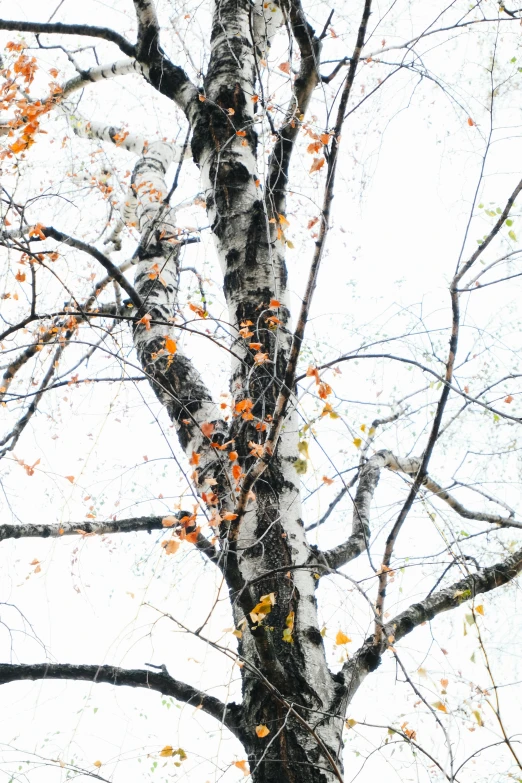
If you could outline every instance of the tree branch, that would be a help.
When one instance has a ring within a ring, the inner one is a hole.
[[[172,677],[165,671],[155,672],[139,669],[126,669],[110,666],[41,663],[26,665],[0,664],[0,685],[23,680],[46,680],[50,679],[84,681],[94,683],[104,683],[118,686],[141,687],[156,691],[166,696],[170,696],[180,701],[202,709],[208,714],[224,725],[236,736],[241,738],[242,730],[242,708],[235,704],[224,704],[220,700]]]
[[[124,53],[130,57],[136,57],[136,47],[132,44],[122,35],[108,28],[83,24],[47,23],[0,19],[0,29],[20,32],[58,34],[87,36],[101,38],[116,44]]]
[[[50,226],[41,226],[41,231],[45,234],[45,238],[49,237],[87,253],[96,259],[106,270],[113,279],[116,280],[129,296],[135,306],[139,309],[142,307],[142,301],[131,284],[127,280],[118,267],[106,256],[94,247],[76,238],[70,236]],[[32,237],[32,242],[37,238]]]
[[[382,467],[386,466],[390,460],[391,452],[381,451],[372,456],[365,465],[361,468],[359,481],[353,504],[352,533],[346,541],[331,549],[324,552],[316,552],[316,556],[319,561],[323,562],[333,569],[337,569],[360,555],[368,546],[371,532],[370,527],[370,507],[379,480]]]
[[[381,662],[382,653],[391,645],[399,641],[419,626],[434,619],[438,615],[457,607],[463,602],[507,584],[514,580],[522,570],[522,547],[503,561],[473,573],[417,603],[413,604],[381,627],[381,632],[378,636],[370,636],[343,668],[346,691],[344,701],[347,706],[367,674],[377,669]]]
[[[70,522],[50,524],[41,524],[35,523],[15,525],[7,524],[0,524],[0,541],[12,539],[29,538],[61,538],[65,536],[80,535],[84,536],[103,535],[109,535],[123,533],[159,530],[166,532],[170,529],[176,529],[176,525],[169,527],[163,524],[163,520],[167,514],[162,516],[151,516],[137,517],[115,520]],[[204,535],[200,533],[195,544],[196,548],[218,567],[222,567],[220,554],[215,547]],[[190,516],[190,512],[181,511],[169,515],[181,519],[186,516]]]
[[[72,93],[90,84],[116,77],[135,73],[144,76],[145,67],[134,58],[123,59],[112,63],[94,67],[80,71],[77,76],[71,78],[62,86],[61,98],[64,99]]]
[[[465,601],[473,598],[477,595],[491,591],[514,580],[522,570],[522,547],[503,561],[471,574],[442,590],[429,596],[422,601],[414,604],[384,625],[384,635],[386,639],[390,636],[394,636],[394,642],[398,641],[408,634],[421,624],[432,620],[435,616],[458,606]]]

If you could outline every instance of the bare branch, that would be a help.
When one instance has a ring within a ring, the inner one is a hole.
[[[130,57],[135,57],[136,53],[136,47],[132,44],[122,35],[108,28],[83,24],[75,24],[31,22],[0,19],[0,29],[19,32],[40,33],[68,35],[77,35],[101,38],[116,44],[122,51]]]
[[[70,236],[58,230],[51,226],[42,226],[41,230],[46,236],[83,251],[95,258],[106,270],[113,279],[116,280],[129,296],[135,306],[139,309],[142,307],[142,301],[131,284],[127,280],[120,270],[109,258],[96,248],[76,238]],[[36,241],[36,237],[31,237],[32,241]]]
[[[70,79],[63,85],[61,94],[62,100],[74,92],[90,84],[130,74],[134,74],[145,75],[146,67],[133,58],[116,61],[112,63],[94,67],[84,70],[82,69],[78,75]]]
[[[417,603],[414,604],[384,625],[385,637],[393,636],[396,643],[424,622],[430,621],[439,614],[459,606],[462,602],[476,597],[477,595],[491,591],[514,580],[522,570],[522,549],[518,549],[514,554],[502,561],[472,574]]]
[[[389,645],[395,644],[422,624],[431,621],[438,615],[457,607],[469,599],[473,599],[478,595],[494,590],[513,581],[522,572],[522,549],[518,549],[514,554],[502,561],[472,574],[412,605],[382,626],[380,635],[370,636],[343,668],[346,690],[343,704],[348,705],[367,674],[377,669],[381,662],[381,656]]]
[[[155,672],[139,669],[126,669],[105,665],[83,665],[46,663],[26,665],[2,664],[0,666],[0,685],[23,680],[47,680],[52,679],[82,681],[93,683],[104,683],[119,686],[140,687],[155,691],[183,702],[202,709],[228,728],[235,736],[242,737],[242,708],[235,704],[226,705],[218,699],[172,677],[165,671]]]

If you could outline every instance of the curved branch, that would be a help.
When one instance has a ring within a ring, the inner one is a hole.
[[[0,29],[11,31],[46,34],[53,34],[76,35],[102,38],[115,44],[126,54],[130,57],[134,57],[136,53],[136,47],[132,44],[122,35],[108,28],[83,24],[47,23],[0,19]]]
[[[94,67],[80,71],[78,75],[68,80],[63,86],[61,94],[62,99],[67,97],[72,93],[92,83],[102,81],[116,77],[135,73],[144,76],[145,67],[133,58],[123,59],[112,63]]]
[[[94,683],[104,683],[118,686],[141,687],[156,691],[162,694],[201,709],[224,725],[236,736],[240,738],[242,733],[242,708],[235,704],[224,704],[218,699],[172,677],[165,671],[155,672],[139,669],[125,669],[111,666],[42,663],[26,665],[0,664],[0,685],[23,680],[46,680],[50,679],[84,681]]]
[[[45,238],[49,237],[87,253],[96,259],[105,269],[108,272],[112,279],[116,280],[129,296],[133,303],[138,309],[142,307],[142,301],[131,284],[127,280],[120,270],[109,258],[94,247],[76,238],[70,236],[50,226],[42,226],[41,231],[45,234]],[[31,241],[35,241],[36,237],[31,237]]]
[[[437,615],[459,606],[463,602],[483,593],[489,592],[514,580],[522,570],[522,547],[505,560],[483,569],[476,573],[470,574],[464,578],[440,591],[429,596],[422,601],[414,604],[384,625],[384,638],[393,637],[395,643],[408,634],[421,624],[432,620]]]
[[[380,666],[382,653],[391,645],[399,641],[419,626],[434,619],[437,615],[455,608],[480,594],[488,592],[507,584],[514,580],[522,570],[522,548],[504,560],[470,575],[412,605],[382,626],[378,639],[374,636],[370,636],[343,668],[346,690],[343,702],[348,705],[366,676]]]

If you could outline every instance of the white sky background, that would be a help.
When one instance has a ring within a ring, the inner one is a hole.
[[[423,45],[426,64],[444,78],[464,109],[459,108],[434,84],[410,74],[398,75],[346,123],[331,235],[309,327],[304,367],[384,336],[449,327],[447,283],[455,267],[479,171],[487,131],[485,107],[488,90],[484,71],[492,52],[492,38],[474,33],[437,46],[447,39],[435,36]],[[218,586],[217,577],[186,544],[175,558],[165,558],[157,532],[100,539],[4,542],[0,550],[0,581],[3,606],[0,657],[15,662],[50,660],[142,667],[144,662],[165,663],[172,675],[226,698],[238,698],[238,670],[176,627],[143,603],[148,603],[196,629],[210,612]],[[48,397],[14,452],[28,464],[42,460],[31,478],[12,460],[3,467],[2,522],[83,519],[93,505],[98,518],[168,512],[177,502],[192,503],[186,484],[172,457],[178,454],[175,435],[153,399],[146,384],[104,384],[64,389]],[[207,716],[184,705],[163,706],[160,694],[75,683],[19,683],[1,687],[0,738],[7,782],[29,751],[93,770],[93,761],[102,760],[101,774],[112,780],[240,780],[243,773],[229,765],[243,756],[242,749]],[[474,632],[463,620],[469,605],[412,634],[399,646],[402,658],[430,702],[440,699],[440,679],[449,678],[448,699],[457,716],[443,716],[459,759],[498,738],[498,728],[484,711],[485,728],[466,720],[463,703],[477,685],[488,687]],[[385,405],[429,383],[423,377],[384,361],[344,364],[341,375],[330,378],[342,420],[323,420],[315,427],[321,444],[339,470],[356,463],[353,438],[360,425],[391,409]],[[435,477],[448,483],[457,467],[460,480],[489,482],[484,487],[517,508],[520,471],[515,428],[471,414],[443,440],[430,468]],[[517,371],[520,287],[516,280],[472,294],[467,308],[460,355],[478,353],[466,375],[472,390],[486,385],[490,372],[497,377]],[[143,88],[137,76],[87,88],[80,107],[85,117],[130,125],[128,129],[175,139],[180,131],[172,105]],[[400,726],[405,719],[443,764],[448,764],[441,730],[414,705],[416,696],[395,678],[394,665],[389,660],[360,690],[350,712],[356,720]],[[500,91],[496,119],[497,131],[479,197],[486,207],[502,207],[519,177],[521,108],[518,75]],[[385,730],[354,729],[347,736],[346,779],[364,781],[438,779],[404,745],[365,757],[385,737]],[[88,153],[102,146],[75,139],[58,149],[67,129],[64,120],[54,120],[30,153],[34,168],[19,192],[32,191],[40,178],[48,184],[49,161],[59,168],[78,171],[82,156],[89,174],[110,159],[121,173],[132,166],[133,156],[110,148],[91,160]],[[302,148],[294,164],[295,194],[288,203],[289,235],[296,248],[287,253],[295,304],[305,280],[313,244],[304,226],[317,212],[321,180],[308,175],[311,159]],[[485,598],[484,635],[499,684],[520,680],[520,627],[516,591]],[[334,667],[342,653],[332,645],[339,627],[353,638],[352,651],[369,631],[363,602],[338,578],[319,588],[329,656]],[[40,202],[34,218],[80,236],[104,219],[104,202],[86,193],[81,212],[66,201]],[[105,24],[133,38],[132,2],[65,2],[55,17],[61,21]],[[399,547],[402,557],[443,550],[446,538],[444,508],[432,522],[425,504],[417,504]],[[397,7],[370,48],[413,37],[444,7],[435,1]],[[375,445],[418,455],[435,397],[422,397],[425,408],[382,435]],[[186,265],[197,265],[208,277],[212,316],[226,316],[208,232],[202,232],[203,243],[186,249]],[[218,391],[227,391],[224,357],[203,340],[184,340]],[[425,594],[429,568],[409,568],[397,578],[390,611]],[[339,39],[328,39],[322,56],[331,59],[350,51],[355,24],[351,2],[335,14],[333,25]],[[469,766],[462,780],[503,780],[512,767],[506,751],[484,753],[477,766]],[[208,6],[157,4],[165,26],[174,15],[179,31],[200,26],[204,38]],[[394,517],[398,477],[383,476],[376,497],[374,531]],[[516,71],[521,29],[501,33],[498,42],[498,79]],[[58,2],[0,2],[0,16],[47,20]],[[303,481],[310,491],[335,472],[322,450],[311,444],[311,469]],[[206,631],[212,639],[233,644],[226,599],[218,603]],[[317,535],[320,545],[336,544],[346,533],[349,504],[341,506],[328,533]],[[390,352],[425,360],[431,342],[421,335],[409,349],[403,340],[389,345]],[[307,501],[307,522],[320,517],[335,493],[324,486]],[[503,713],[512,733],[521,722],[518,687],[504,700]],[[165,744],[183,747],[190,757],[178,771],[156,755]],[[192,163],[184,167],[179,202],[198,193],[197,169]],[[79,375],[117,376],[117,361],[101,356]],[[476,212],[465,257],[495,221]],[[66,779],[67,769],[37,767],[28,778],[46,783]],[[180,225],[206,227],[204,210],[194,207],[179,212]],[[371,90],[381,72],[368,62],[355,87]],[[434,331],[430,338],[438,355],[445,356],[448,332]],[[459,467],[466,450],[507,452],[490,460],[471,456]],[[495,555],[511,543],[517,537],[508,533],[492,542]],[[91,274],[86,262],[70,252],[75,274]],[[510,414],[521,410],[515,387],[500,387],[498,404],[508,392],[516,396]],[[274,45],[273,63],[285,60],[283,34]],[[328,7],[315,3],[312,16],[320,28]],[[505,237],[487,259],[517,247]],[[105,63],[114,58],[114,48],[101,43],[97,48]],[[193,59],[204,51],[197,39],[187,38]],[[365,562],[349,567],[352,578],[367,575]],[[188,67],[178,46],[170,50],[175,62]],[[482,500],[469,492],[462,499],[477,508]],[[51,50],[47,66],[65,67]],[[319,408],[304,398],[308,416]],[[494,346],[497,365],[483,351]],[[498,614],[513,622],[487,623]],[[399,62],[403,52],[391,52],[389,62]],[[319,103],[313,109],[322,123],[324,114]],[[59,372],[74,364],[72,352]],[[485,526],[462,524],[468,533]],[[33,559],[41,561],[41,573],[34,573]],[[477,125],[469,128],[465,108]],[[18,610],[34,625],[29,631]],[[183,283],[194,293],[194,280]]]

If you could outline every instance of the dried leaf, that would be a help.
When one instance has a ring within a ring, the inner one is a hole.
[[[208,438],[213,434],[215,427],[214,423],[209,422],[205,422],[201,424],[200,428],[203,435]]]
[[[319,158],[314,158],[314,160],[310,169],[310,173],[313,173],[321,169],[325,163],[325,159],[326,158],[323,157]]]
[[[175,340],[170,337],[167,336],[165,342],[165,347],[168,353],[172,355],[172,354],[176,353],[177,349],[177,344]]]
[[[344,645],[351,642],[352,641],[350,637],[348,637],[345,633],[340,630],[339,630],[336,635],[335,644],[338,645]]]
[[[164,548],[167,555],[175,554],[181,545],[181,541],[176,539],[170,539],[170,540],[162,542],[162,547]]]
[[[266,725],[262,724],[261,724],[255,727],[256,734],[259,738],[263,738],[267,736],[270,732],[270,731]]]

